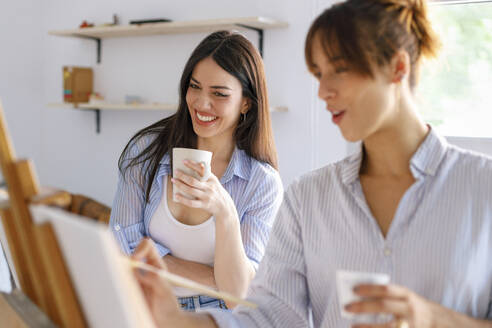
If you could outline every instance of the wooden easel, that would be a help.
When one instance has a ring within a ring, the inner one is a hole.
[[[17,160],[4,117],[2,105],[0,101],[0,166],[5,180],[8,186],[9,204],[0,209],[3,224],[22,291],[28,297],[59,327],[88,327],[82,312],[54,232],[50,222],[39,225],[34,225],[28,206],[34,203],[65,205],[70,202],[70,194],[63,192],[49,191],[40,193],[39,183],[35,173],[34,166],[30,160]]]

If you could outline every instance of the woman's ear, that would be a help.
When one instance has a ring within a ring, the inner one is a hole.
[[[248,98],[244,97],[242,101],[241,110],[240,109],[241,114],[244,114],[248,112],[250,108],[251,104],[251,100]]]
[[[402,81],[409,74],[411,67],[410,58],[408,54],[405,50],[398,50],[393,57],[390,64],[390,80],[394,83],[398,83]]]

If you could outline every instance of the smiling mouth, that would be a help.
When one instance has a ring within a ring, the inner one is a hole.
[[[203,115],[197,112],[196,110],[196,115],[199,121],[206,123],[209,123],[214,121],[219,117],[215,116]]]

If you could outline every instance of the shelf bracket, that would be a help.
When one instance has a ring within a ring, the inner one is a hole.
[[[82,38],[88,39],[96,41],[96,47],[97,63],[100,64],[101,60],[101,49],[102,45],[101,38],[92,37],[86,36],[79,36]]]
[[[100,134],[101,116],[101,110],[99,109],[94,109],[96,122],[96,133],[99,134]]]
[[[96,108],[92,109],[83,109],[84,111],[89,110],[94,111],[95,115],[96,133],[99,134],[100,134],[101,128],[101,112],[100,108]],[[75,104],[75,108],[77,109],[78,108]]]
[[[96,41],[97,45],[97,64],[100,64],[101,62],[101,39],[99,38],[91,38],[91,39]]]
[[[240,27],[258,32],[258,49],[261,56],[262,58],[263,56],[263,48],[264,30],[259,28],[258,28],[242,24],[235,24],[239,27]]]

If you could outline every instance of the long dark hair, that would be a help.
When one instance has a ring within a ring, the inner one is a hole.
[[[227,31],[218,31],[207,36],[195,49],[188,60],[182,74],[179,91],[179,106],[176,113],[153,124],[139,131],[133,136],[125,147],[119,159],[118,165],[124,179],[127,169],[140,164],[145,163],[142,174],[147,177],[145,201],[149,202],[149,194],[162,157],[175,147],[197,148],[197,136],[194,131],[186,100],[190,79],[194,68],[201,60],[210,57],[224,70],[239,80],[242,87],[242,95],[250,100],[250,107],[245,118],[238,123],[234,135],[237,147],[244,150],[249,156],[266,163],[277,169],[277,155],[271,125],[265,75],[262,59],[255,47],[243,36],[239,33]],[[137,155],[129,159],[131,146],[146,135],[154,137],[150,144]]]

